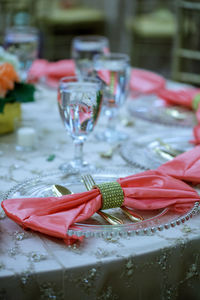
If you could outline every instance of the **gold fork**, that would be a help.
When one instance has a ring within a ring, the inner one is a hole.
[[[126,214],[126,215],[131,221],[135,222],[139,222],[143,220],[144,220],[144,218],[138,214],[127,208],[123,206],[121,208],[124,214]],[[86,187],[87,190],[91,190],[94,185],[96,184],[93,178],[90,174],[85,174],[87,175],[83,175],[82,178],[83,182]]]

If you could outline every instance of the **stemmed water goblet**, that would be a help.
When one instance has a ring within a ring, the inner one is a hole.
[[[75,61],[76,65],[76,69],[77,75],[82,76],[86,76],[91,75],[93,68],[93,59],[94,55],[99,54],[105,54],[109,52],[109,42],[107,38],[103,36],[94,35],[91,35],[87,36],[78,36],[73,39],[72,42],[71,56]]]
[[[60,167],[61,170],[67,172],[72,169],[76,171],[92,170],[93,166],[92,166],[87,162],[83,160],[83,145],[86,140],[88,136],[93,130],[98,118],[101,107],[102,99],[102,83],[100,79],[89,77],[82,77],[81,79],[77,76],[72,77],[65,77],[60,80],[58,91],[58,105],[61,118],[64,124],[66,130],[73,140],[74,146],[74,159],[67,163],[62,164]]]
[[[106,129],[102,132],[97,132],[97,138],[104,141],[113,142],[117,142],[126,139],[127,135],[123,132],[116,129],[116,123],[118,119],[119,110],[123,105],[127,97],[129,89],[130,67],[129,61],[129,57],[127,54],[119,53],[109,53],[107,54],[103,54],[95,55],[93,60],[94,66],[94,71],[96,75],[103,81],[103,111],[107,119],[107,124]]]
[[[14,27],[9,27],[5,30],[4,41],[4,48],[9,52],[17,56],[18,59],[20,64],[20,71],[19,69],[21,79],[24,81],[28,80],[27,79],[28,72],[30,68],[33,61],[37,58],[38,54],[38,46],[39,42],[38,31],[36,28],[27,26],[12,26]]]

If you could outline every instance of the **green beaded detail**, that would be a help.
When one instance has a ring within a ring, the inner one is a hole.
[[[110,182],[104,183],[97,185],[94,186],[94,188],[99,188],[100,191],[102,195],[102,199],[103,201],[101,209],[106,209],[118,207],[121,207],[124,200],[124,196],[123,191],[119,183],[115,181],[116,182]]]
[[[192,105],[193,109],[196,111],[198,108],[200,101],[200,93],[199,93],[197,94],[196,94],[193,100]]]

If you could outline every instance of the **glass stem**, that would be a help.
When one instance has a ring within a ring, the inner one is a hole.
[[[79,141],[75,140],[74,141],[74,160],[77,164],[78,165],[82,165],[83,163],[83,142],[78,140]]]
[[[116,119],[117,113],[116,109],[111,109],[109,113],[107,124],[107,129],[110,131],[114,131],[116,126]]]

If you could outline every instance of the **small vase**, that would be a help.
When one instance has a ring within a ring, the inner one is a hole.
[[[14,131],[18,124],[21,119],[21,104],[17,102],[13,103],[8,103],[5,105],[3,113],[0,113],[0,134],[2,134],[9,133]]]

